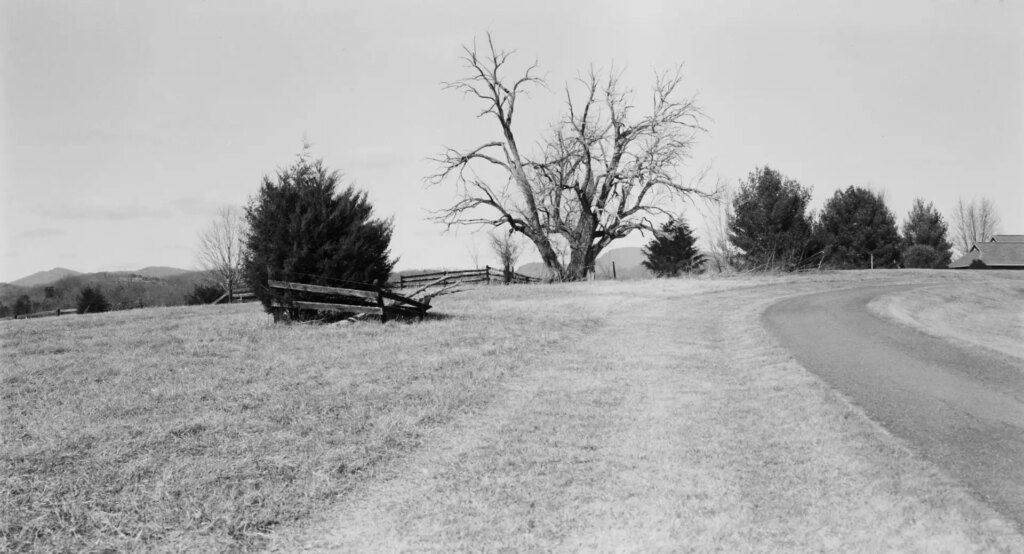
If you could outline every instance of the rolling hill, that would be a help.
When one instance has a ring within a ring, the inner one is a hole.
[[[642,266],[645,256],[641,247],[622,247],[608,250],[598,257],[595,265],[596,277],[600,279],[612,279],[612,263],[615,263],[615,273],[618,279],[628,279],[647,278],[651,276],[650,272]],[[547,278],[547,270],[542,262],[531,262],[518,267],[518,272],[532,277]]]
[[[62,267],[58,267],[47,271],[38,272],[11,282],[8,284],[23,287],[31,287],[52,284],[66,277],[72,276],[89,275],[84,273]],[[162,266],[151,266],[136,270],[101,272],[113,275],[136,275],[160,279],[193,273],[193,270]]]
[[[57,267],[50,270],[38,272],[11,282],[10,284],[25,287],[30,287],[52,283],[69,276],[81,275],[81,272],[65,268]]]
[[[155,267],[131,272],[119,272],[81,273],[68,270],[64,274],[53,270],[25,278],[14,282],[19,283],[31,279],[37,284],[28,285],[4,284],[0,287],[0,307],[12,307],[20,296],[27,296],[32,304],[33,312],[72,307],[84,287],[92,287],[100,290],[114,309],[132,308],[142,306],[172,306],[186,303],[188,295],[196,285],[210,283],[205,272],[178,270],[174,268]],[[52,281],[54,275],[60,276]]]
[[[177,268],[162,266],[150,266],[138,270],[125,272],[139,275],[148,276],[146,277],[164,278],[191,273],[194,271]]]

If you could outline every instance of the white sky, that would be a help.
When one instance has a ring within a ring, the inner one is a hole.
[[[980,0],[873,2],[806,1],[746,2],[314,2],[43,2],[8,0],[2,3],[2,65],[0,282],[59,265],[86,272],[163,265],[193,268],[196,238],[222,205],[242,205],[257,190],[262,175],[292,162],[305,135],[321,158],[368,192],[379,216],[395,218],[394,252],[401,268],[468,266],[474,239],[485,264],[488,249],[466,229],[455,235],[426,220],[426,211],[452,202],[453,188],[424,188],[422,179],[435,169],[427,159],[446,145],[466,147],[494,137],[493,122],[473,119],[479,106],[439,85],[462,76],[459,47],[490,30],[499,46],[517,50],[517,63],[539,62],[552,91],[539,90],[518,107],[520,141],[531,145],[559,112],[564,84],[590,65],[623,67],[642,99],[653,71],[686,62],[685,91],[699,94],[709,130],[694,150],[693,169],[709,165],[711,177],[733,182],[765,163],[813,188],[816,208],[838,188],[865,184],[882,191],[901,222],[916,196],[924,197],[948,215],[957,197],[986,197],[996,202],[1004,232],[1024,233],[1024,14],[1021,3]]]

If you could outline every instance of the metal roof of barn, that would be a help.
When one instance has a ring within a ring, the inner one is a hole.
[[[997,234],[993,236],[990,240],[990,242],[1003,243],[1024,243],[1024,235]]]
[[[1007,267],[1013,268],[1024,267],[1024,241],[1020,242],[997,242],[975,243],[969,252],[951,263],[949,267],[953,269],[968,268],[974,260],[979,260],[987,266],[992,268]]]

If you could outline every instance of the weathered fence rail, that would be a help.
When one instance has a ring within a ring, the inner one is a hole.
[[[29,314],[21,314],[14,316],[14,319],[26,319],[74,314],[78,313],[76,308],[58,308],[60,309],[42,311]]]
[[[399,275],[398,286],[403,289],[417,286],[437,280],[446,278],[447,282],[463,284],[490,283],[506,283],[506,273],[500,269],[486,266],[482,269],[428,272],[411,275]],[[510,272],[507,279],[508,283],[524,284],[540,282],[540,279],[514,272]]]
[[[268,286],[276,291],[278,298],[274,299],[271,304],[275,321],[279,321],[283,315],[294,310],[307,311],[378,315],[383,323],[394,317],[414,317],[422,319],[431,307],[428,300],[420,300],[397,294],[374,285],[358,285],[363,288],[343,287],[333,287],[272,280],[268,280]]]
[[[256,299],[255,293],[249,289],[243,289],[238,291],[233,291],[231,294],[231,302],[239,301],[242,302]],[[221,303],[228,299],[230,293],[226,292],[209,304],[213,305]]]

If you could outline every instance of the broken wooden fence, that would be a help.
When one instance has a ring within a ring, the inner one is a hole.
[[[14,319],[27,319],[44,317],[57,316],[72,314],[77,314],[78,312],[76,308],[58,308],[60,309],[41,311],[28,314],[19,314],[14,316]]]
[[[439,271],[399,276],[398,284],[400,288],[415,287],[442,278],[447,278],[447,282],[463,284],[494,283],[505,283],[505,275],[503,270],[486,266],[482,269],[450,271]],[[510,272],[508,283],[524,284],[538,282],[542,280],[515,272]]]
[[[289,310],[301,310],[323,312],[378,315],[383,323],[393,317],[414,317],[422,319],[430,308],[429,299],[423,301],[403,296],[374,285],[357,285],[362,288],[344,287],[334,287],[270,280],[267,286],[280,292],[271,304],[275,321],[279,321],[283,313]]]
[[[209,304],[214,305],[224,302],[226,299],[229,303],[236,302],[242,302],[254,300],[256,299],[255,293],[250,289],[243,289],[231,292],[230,294],[226,292]]]

